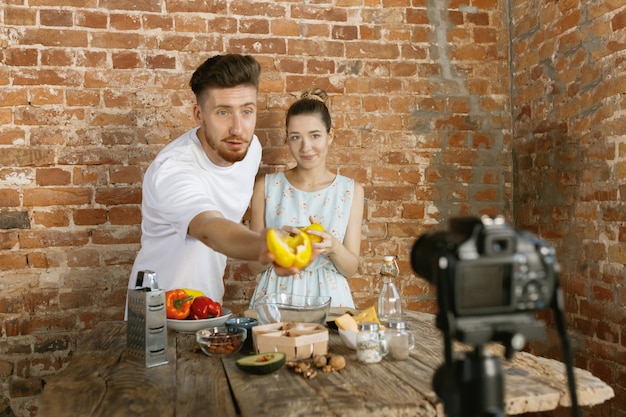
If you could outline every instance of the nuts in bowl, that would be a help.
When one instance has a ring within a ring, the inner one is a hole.
[[[247,336],[247,332],[245,328],[229,328],[221,326],[198,330],[196,333],[196,340],[202,351],[209,356],[217,356],[233,354],[240,350]]]

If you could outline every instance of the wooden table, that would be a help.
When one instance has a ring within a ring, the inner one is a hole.
[[[433,372],[443,361],[441,332],[434,326],[434,315],[407,311],[407,325],[416,338],[416,347],[407,361],[394,362],[386,359],[376,365],[362,365],[356,362],[356,353],[343,345],[336,331],[330,330],[329,352],[344,354],[347,360],[347,367],[340,372],[326,373],[319,372],[315,379],[307,380],[285,367],[270,375],[253,375],[245,373],[234,366],[238,355],[221,359],[207,357],[196,349],[193,335],[169,332],[169,364],[148,369],[126,360],[126,322],[106,322],[98,324],[80,343],[68,368],[48,381],[40,398],[39,417],[64,416],[150,417],[237,416],[251,417],[310,416],[444,416],[443,406],[431,387]],[[511,415],[550,410],[570,405],[563,363],[520,352],[510,361],[504,361],[506,414]],[[585,370],[576,369],[578,399],[581,406],[600,404],[614,396],[613,389]]]

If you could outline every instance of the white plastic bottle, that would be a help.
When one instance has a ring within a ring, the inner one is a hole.
[[[402,306],[400,293],[396,285],[396,279],[399,274],[399,270],[394,256],[384,256],[382,265],[380,271],[380,276],[383,282],[378,301],[378,319],[384,323],[390,320],[402,320]]]

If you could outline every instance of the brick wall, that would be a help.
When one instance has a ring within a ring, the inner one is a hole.
[[[291,162],[284,141],[284,111],[300,91],[313,85],[329,91],[336,132],[330,159],[331,167],[364,183],[367,202],[364,222],[361,266],[350,282],[359,308],[374,304],[378,283],[376,273],[382,254],[398,254],[405,307],[435,312],[435,295],[430,285],[410,272],[409,253],[416,236],[458,214],[503,214],[511,218],[515,209],[522,225],[545,224],[546,238],[562,239],[547,228],[550,217],[581,220],[581,230],[591,234],[598,219],[607,225],[598,241],[584,248],[598,262],[582,276],[567,273],[569,301],[580,307],[576,331],[595,341],[594,330],[581,326],[604,315],[582,296],[606,297],[623,276],[615,259],[626,234],[617,227],[620,210],[601,212],[581,203],[566,216],[557,209],[568,205],[556,202],[552,211],[536,214],[551,205],[530,188],[531,174],[543,179],[544,171],[556,159],[571,156],[555,137],[553,147],[527,149],[555,126],[580,131],[579,124],[588,116],[588,134],[571,134],[566,144],[588,143],[585,161],[604,168],[602,172],[578,162],[579,177],[570,177],[566,164],[549,172],[555,192],[546,197],[608,204],[620,176],[624,178],[624,145],[618,148],[617,95],[601,95],[592,72],[575,74],[589,87],[566,91],[549,124],[533,126],[545,109],[543,101],[556,101],[556,93],[545,92],[546,85],[567,86],[571,77],[556,56],[575,58],[562,44],[551,44],[555,68],[542,75],[536,61],[524,57],[524,44],[536,31],[524,22],[547,4],[570,4],[573,11],[582,8],[577,2],[535,2],[484,0],[354,0],[303,2],[283,1],[117,0],[5,0],[0,3],[0,416],[31,416],[36,413],[37,396],[47,376],[66,367],[79,335],[99,321],[122,318],[128,274],[140,241],[140,185],[144,170],[162,146],[193,125],[188,78],[195,67],[210,55],[227,51],[253,54],[263,65],[257,133],[264,146],[262,172],[281,169]],[[547,17],[554,40],[561,32],[564,41],[576,35],[592,44],[605,44],[605,54],[583,56],[581,61],[602,59],[595,71],[608,71],[612,62],[619,68],[619,36],[589,24],[587,35],[575,34],[567,23],[554,24],[569,12],[562,7]],[[241,262],[232,261],[226,273],[226,304],[237,311],[246,307],[256,280]],[[615,0],[594,1],[597,22],[620,20]],[[511,66],[509,62],[509,7],[513,14],[515,109],[511,118]],[[590,109],[577,116],[563,115],[573,104]],[[585,180],[587,185],[583,198],[569,190]],[[613,146],[610,168],[601,143]],[[604,323],[614,338],[621,338],[616,324]],[[606,189],[591,190],[604,172]],[[603,114],[605,129],[595,125],[597,113]],[[604,104],[598,113],[590,102],[595,99]],[[612,90],[620,86],[615,69]],[[514,178],[523,193],[513,192]],[[563,239],[562,251],[570,248],[570,242]],[[605,235],[616,243],[609,248]],[[619,340],[608,342],[618,350]]]
[[[626,416],[626,333],[623,326],[626,321],[626,275],[624,267],[626,263],[626,101],[626,3],[622,1],[551,1],[513,0],[512,5],[512,80],[513,152],[517,168],[513,207],[518,226],[533,230],[554,244],[562,265],[562,282],[565,288],[569,327],[576,352],[576,365],[589,370],[612,386],[616,394],[615,399],[590,411],[589,416]],[[552,350],[543,345],[536,349],[558,355],[559,341],[555,338]]]

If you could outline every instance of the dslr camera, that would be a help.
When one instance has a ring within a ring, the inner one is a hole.
[[[502,217],[484,217],[457,217],[450,220],[450,230],[425,233],[415,242],[411,254],[412,267],[416,273],[437,286],[440,313],[451,315],[457,325],[452,331],[462,342],[487,342],[499,332],[515,333],[525,329],[531,338],[541,337],[528,313],[552,307],[558,278],[558,265],[554,248],[527,232],[518,232],[508,226]],[[476,334],[476,341],[471,336],[472,332]]]
[[[450,417],[504,417],[504,375],[498,357],[488,353],[484,346],[487,342],[503,342],[505,349],[504,356],[508,359],[524,347],[526,340],[545,338],[545,325],[534,316],[537,310],[552,309],[563,344],[573,415],[579,415],[572,361],[565,325],[562,290],[558,279],[559,267],[554,248],[528,232],[517,232],[508,226],[502,217],[457,217],[450,220],[450,230],[430,232],[419,237],[412,248],[411,263],[415,272],[436,286],[438,306],[437,325],[444,333],[444,363],[433,375],[433,386],[443,401],[446,414]],[[474,349],[455,357],[451,339],[474,345]]]

